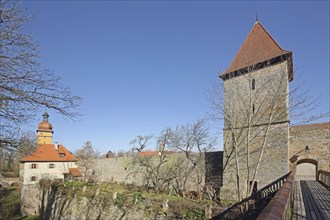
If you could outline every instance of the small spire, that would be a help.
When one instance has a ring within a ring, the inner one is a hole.
[[[45,113],[41,116],[43,116],[43,121],[49,122],[48,121],[49,116],[46,110]]]
[[[256,22],[259,22],[258,13],[257,11],[256,14]]]

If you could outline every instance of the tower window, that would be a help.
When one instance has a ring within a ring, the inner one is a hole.
[[[31,169],[37,169],[37,164],[31,164]]]
[[[255,90],[255,79],[252,79],[252,90]]]
[[[36,181],[36,176],[31,176],[31,181]]]

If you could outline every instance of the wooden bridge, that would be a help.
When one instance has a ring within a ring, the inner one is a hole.
[[[214,219],[246,219],[269,220],[330,220],[330,172],[323,171],[319,171],[316,176],[295,176],[295,169],[293,171],[282,177],[258,191],[254,194],[238,203],[235,204],[213,218]]]

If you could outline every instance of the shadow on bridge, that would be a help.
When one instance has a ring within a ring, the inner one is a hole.
[[[330,219],[330,172],[319,171],[317,176],[312,180],[308,180],[313,178],[309,176],[304,177],[300,176],[295,177],[295,170],[280,178],[257,192],[251,196],[233,205],[212,219],[246,219],[269,220],[291,219],[300,220],[306,219],[309,220],[323,220]],[[318,178],[318,182],[314,179]]]

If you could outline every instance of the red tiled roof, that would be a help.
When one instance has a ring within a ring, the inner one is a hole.
[[[139,156],[151,156],[163,154],[163,155],[166,154],[173,154],[176,152],[172,151],[164,151],[161,153],[158,151],[141,151],[140,153],[139,151]]]
[[[141,151],[140,153],[139,151],[139,156],[152,156],[160,154],[159,153],[159,151]]]
[[[58,147],[58,152],[61,153],[65,153],[63,154],[67,153],[64,151],[67,150],[63,147]]]
[[[224,75],[233,72],[240,69],[274,58],[291,52],[289,51],[283,50],[271,36],[261,24],[258,20],[252,28],[244,42],[240,48],[231,64],[225,72],[220,75]]]
[[[82,175],[79,170],[78,168],[69,168],[69,170],[70,174],[74,177],[81,177]]]
[[[77,161],[77,158],[62,145],[60,144],[58,145],[58,149],[56,150],[54,144],[44,144],[40,146],[30,155],[24,157],[19,161],[22,162],[34,161],[36,162],[41,161],[39,162],[46,161]],[[60,157],[60,153],[65,155],[63,156],[65,157]]]

